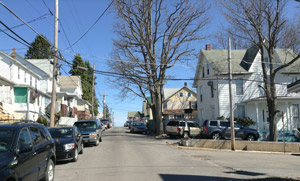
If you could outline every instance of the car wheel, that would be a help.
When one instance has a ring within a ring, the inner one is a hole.
[[[83,154],[84,150],[84,144],[82,142],[81,147],[81,152],[80,150],[79,154]]]
[[[255,141],[255,136],[251,134],[250,134],[248,135],[247,136],[247,140],[250,141]]]
[[[189,138],[189,133],[188,132],[184,132],[183,137],[185,138]]]
[[[72,160],[73,162],[77,162],[78,158],[78,148],[75,148],[74,153],[73,159]]]
[[[100,145],[99,144],[99,139],[97,139],[95,145],[96,146]]]
[[[221,138],[221,137],[220,133],[216,132],[212,134],[212,139],[215,140],[220,140]]]
[[[102,141],[102,137],[101,136],[99,140],[100,140],[101,143]]]
[[[46,171],[45,172],[45,176],[43,180],[46,181],[53,181],[54,179],[54,170],[55,166],[52,160],[53,159],[49,159],[49,160]]]

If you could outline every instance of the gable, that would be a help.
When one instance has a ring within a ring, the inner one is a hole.
[[[197,96],[197,94],[192,90],[187,87],[183,87],[179,89],[178,88],[177,91],[175,91],[173,90],[176,90],[176,88],[171,89],[169,92],[173,91],[173,93],[167,97],[165,97],[163,101],[166,101],[172,99],[177,99],[179,98],[179,94],[182,93],[183,93],[183,98],[191,98],[187,96],[189,92],[190,94],[191,92],[191,97],[192,97],[196,98]],[[168,92],[168,90],[167,88],[167,91],[165,91],[163,92]]]

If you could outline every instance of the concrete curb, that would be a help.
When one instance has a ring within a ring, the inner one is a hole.
[[[262,141],[264,142],[250,141],[235,141],[236,145],[235,146],[236,150],[247,151],[258,151],[269,152],[290,153],[300,153],[300,143],[292,143],[272,142],[268,142]],[[201,148],[214,149],[220,149],[231,150],[231,141],[229,140],[215,140],[199,139],[201,140],[193,139],[181,139],[181,140],[179,144],[180,146],[189,147]]]

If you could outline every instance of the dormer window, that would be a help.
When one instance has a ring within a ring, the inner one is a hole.
[[[210,69],[210,64],[207,64],[207,75],[209,75],[210,71],[209,73]]]
[[[192,97],[192,95],[189,91],[187,94],[187,97]]]

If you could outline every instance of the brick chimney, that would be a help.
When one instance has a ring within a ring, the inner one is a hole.
[[[187,87],[187,82],[186,83],[185,81],[184,86]]]
[[[207,50],[211,50],[210,44],[206,44],[205,50],[206,49]]]
[[[13,53],[12,52],[11,57],[15,59],[16,58],[15,54],[16,52],[16,48],[14,48],[12,49]]]

